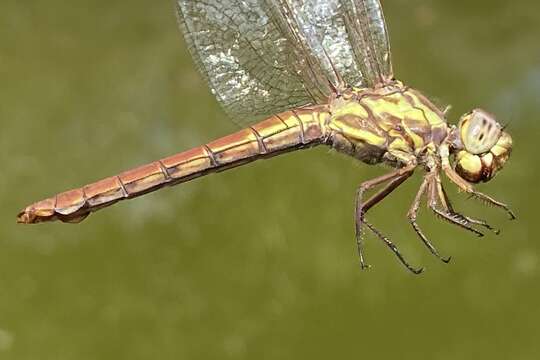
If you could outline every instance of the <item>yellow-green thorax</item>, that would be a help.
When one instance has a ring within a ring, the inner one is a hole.
[[[426,98],[417,91],[407,87],[397,81],[392,84],[376,89],[353,89],[332,99],[330,105],[332,116],[328,125],[331,135],[333,146],[338,150],[353,156],[367,163],[373,164],[385,161],[392,163],[403,163],[425,151],[434,152],[448,134],[449,130],[443,113]]]

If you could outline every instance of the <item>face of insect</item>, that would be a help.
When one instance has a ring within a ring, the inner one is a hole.
[[[475,183],[488,181],[495,176],[496,172],[501,169],[511,153],[512,145],[512,140],[509,134],[505,132],[500,124],[495,120],[494,116],[480,109],[476,109],[462,117],[458,125],[458,130],[461,143],[460,150],[456,152],[455,163],[455,169],[458,174],[468,181]]]

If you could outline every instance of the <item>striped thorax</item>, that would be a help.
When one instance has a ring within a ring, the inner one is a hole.
[[[417,91],[407,87],[396,81],[390,85],[376,89],[353,89],[332,100],[330,106],[333,117],[329,125],[334,148],[353,156],[366,163],[373,164],[384,162],[394,166],[409,164],[415,161],[425,153],[433,153],[448,135],[449,130],[443,113],[439,110],[427,99]]]

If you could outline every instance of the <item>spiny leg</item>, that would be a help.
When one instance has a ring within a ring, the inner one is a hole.
[[[441,256],[437,250],[423,232],[416,221],[419,207],[421,202],[422,197],[425,193],[428,187],[430,179],[428,178],[432,175],[428,174],[424,178],[417,193],[413,202],[407,214],[407,216],[413,228],[422,241],[432,254],[439,258],[442,262],[448,263],[452,257],[445,257]]]
[[[491,225],[484,220],[480,219],[473,218],[456,212],[455,214],[462,217],[467,221],[470,223],[483,227],[497,235],[501,234],[500,233],[500,230],[491,226]]]
[[[437,190],[440,202],[446,211],[462,218],[468,222],[472,224],[478,225],[483,227],[493,232],[498,235],[500,233],[499,229],[493,228],[490,224],[483,220],[470,217],[457,212],[453,208],[450,201],[445,189],[442,185],[440,178],[437,178]]]
[[[398,258],[403,265],[409,270],[415,274],[419,274],[423,272],[424,268],[415,268],[410,265],[402,255],[399,251],[397,247],[386,237],[368,222],[364,221],[364,224],[381,240],[391,249]]]
[[[405,167],[379,177],[367,181],[361,184],[357,191],[356,198],[356,233],[357,247],[360,260],[361,268],[365,269],[370,267],[365,262],[363,252],[363,226],[365,223],[364,216],[367,211],[383,199],[408,178],[413,172],[416,165],[409,165]],[[388,181],[390,181],[384,188],[370,198],[364,203],[362,199],[365,192],[374,187]],[[374,228],[370,225],[369,227],[372,232]],[[381,234],[377,230],[376,235]],[[399,255],[400,260],[404,257]],[[386,239],[382,241],[386,243]]]
[[[496,200],[493,198],[487,195],[473,189],[470,193],[473,197],[478,199],[489,205],[500,208],[505,210],[509,216],[510,220],[514,220],[517,218],[516,217],[512,210],[505,204]]]
[[[362,204],[362,207],[359,211],[357,202],[356,223],[356,232],[357,246],[360,259],[362,269],[369,268],[369,265],[365,264],[364,260],[363,251],[363,244],[362,237],[363,233],[362,228],[366,222],[364,216],[369,209],[381,201],[395,189],[405,181],[410,175],[406,174],[395,179],[389,182],[385,187],[375,194]],[[378,232],[376,235],[380,233]]]
[[[475,233],[476,235],[480,237],[484,236],[484,234],[477,230],[473,228],[469,222],[461,216],[448,211],[449,210],[438,208],[438,200],[436,179],[434,176],[430,181],[428,193],[428,205],[433,212],[440,218],[471,232]]]
[[[445,165],[443,169],[448,178],[462,190],[468,193],[473,197],[478,199],[484,202],[489,205],[505,210],[509,216],[511,221],[512,220],[516,219],[515,215],[509,207],[505,204],[496,200],[491,197],[476,190],[475,190],[473,186],[464,179],[453,169],[449,165]]]
[[[385,187],[375,194],[364,203],[362,201],[363,193],[372,187],[378,185],[378,181],[376,184],[367,184],[363,189],[364,182],[357,191],[356,202],[356,234],[357,248],[360,260],[361,268],[364,269],[371,267],[365,263],[363,252],[363,226],[365,222],[364,216],[370,208],[382,200],[403,182],[409,176],[402,175],[390,181]],[[375,183],[376,179],[373,179]]]
[[[408,173],[390,181],[386,186],[363,203],[362,209],[365,215],[370,209],[381,201],[394,190],[400,185],[408,178],[412,175],[412,173]]]

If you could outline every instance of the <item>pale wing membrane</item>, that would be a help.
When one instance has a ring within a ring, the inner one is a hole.
[[[299,69],[302,65],[293,46],[288,37],[284,35],[271,11],[272,3],[256,0],[179,0],[177,8],[181,27],[192,55],[198,68],[205,77],[213,93],[229,115],[238,123],[250,122],[286,109],[311,103],[316,101],[305,88],[305,82]]]
[[[290,3],[298,23],[312,52],[320,61],[321,65],[328,77],[335,85],[341,77],[346,84],[361,87],[369,83],[363,78],[363,74],[356,60],[347,26],[345,14],[347,10],[343,0],[285,0],[280,2]]]
[[[286,0],[274,0],[266,2],[268,11],[272,14],[272,21],[278,28],[286,39],[289,46],[289,50],[292,57],[296,73],[302,77],[304,88],[315,102],[322,102],[326,100],[331,93],[329,85],[336,83],[335,74],[329,73],[325,69],[317,50],[322,47],[317,37],[312,36],[309,32],[309,27],[305,26],[305,12],[299,12],[295,5],[294,1]]]
[[[368,86],[376,84],[382,76],[372,71],[380,53],[389,53],[384,22],[378,1],[366,1],[358,3],[344,0],[178,0],[178,12],[180,25],[194,60],[218,100],[235,122],[245,124],[283,110],[308,104],[325,102],[340,77],[348,84],[356,86]],[[365,54],[351,43],[351,39],[359,39],[372,50]],[[373,29],[376,33],[373,38],[367,38],[365,30]],[[371,55],[370,61],[358,57]],[[381,30],[385,37],[381,38]]]
[[[342,0],[345,20],[348,32],[350,36],[350,42],[358,65],[363,75],[364,85],[372,87],[380,83],[384,83],[393,78],[393,74],[388,32],[379,0]]]
[[[335,72],[344,79],[346,84],[358,87],[372,87],[378,84],[383,83],[393,78],[388,32],[379,0],[274,0],[285,13],[287,8],[292,9],[293,16],[282,15],[282,18],[291,18],[297,23],[301,35],[305,38],[304,42],[319,61],[321,68],[327,77],[335,84],[337,80]]]

